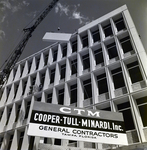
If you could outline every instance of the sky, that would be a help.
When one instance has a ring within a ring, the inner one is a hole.
[[[47,16],[35,30],[19,60],[23,59],[34,53],[35,53],[44,48],[48,46],[53,43],[42,41],[43,36],[47,32],[74,33],[77,29],[94,20],[118,8],[125,4],[126,4],[128,8],[137,29],[139,35],[144,46],[147,52],[147,49],[147,8],[147,0],[59,0],[56,6],[51,10]],[[7,59],[9,55],[13,51],[15,47],[19,42],[22,37],[23,33],[23,29],[31,27],[39,15],[44,9],[44,8],[48,6],[52,0],[0,0],[0,68]],[[58,27],[60,27],[60,31],[58,31]]]

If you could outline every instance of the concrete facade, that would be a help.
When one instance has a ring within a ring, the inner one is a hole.
[[[123,6],[106,15],[78,29],[78,31],[72,35],[68,42],[60,43],[56,43],[21,61],[17,63],[15,67],[11,72],[7,83],[5,84],[1,93],[0,108],[0,149],[3,150],[53,150],[60,150],[64,149],[71,150],[81,150],[120,149],[132,149],[137,150],[137,148],[143,150],[147,147],[147,118],[146,120],[147,109],[147,56],[130,15],[126,6]],[[34,101],[40,101],[46,103],[50,103],[71,106],[83,107],[87,108],[104,110],[118,112],[122,112],[124,117],[129,146],[111,145],[95,143],[66,140],[27,136],[27,130],[33,104]]]

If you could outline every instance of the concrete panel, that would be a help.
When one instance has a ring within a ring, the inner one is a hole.
[[[43,40],[43,41],[47,41],[56,42],[68,42],[72,34],[60,33],[54,33],[48,32],[44,35]]]

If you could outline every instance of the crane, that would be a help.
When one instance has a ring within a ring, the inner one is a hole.
[[[23,29],[24,33],[24,34],[22,38],[18,44],[15,48],[11,56],[4,64],[3,68],[0,72],[0,89],[2,88],[4,84],[7,80],[11,71],[14,67],[16,63],[20,57],[27,43],[32,35],[32,34],[37,27],[47,15],[49,13],[59,0],[53,0],[46,8],[42,13],[37,19],[33,25],[29,28]]]

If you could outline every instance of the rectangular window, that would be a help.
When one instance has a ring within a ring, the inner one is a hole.
[[[1,121],[4,110],[0,110],[0,121]]]
[[[20,104],[16,106],[17,108],[15,121],[16,123],[18,120],[19,114],[20,112],[21,104]]]
[[[143,79],[139,66],[139,65],[137,61],[134,62],[127,65],[127,66],[130,76],[132,83],[134,83],[142,81]]]
[[[61,77],[60,79],[64,79],[65,77],[66,68],[66,64],[62,65],[61,66],[61,71],[60,69]]]
[[[92,33],[94,43],[98,41],[100,41],[100,35],[99,30],[97,30],[93,32]]]
[[[76,59],[72,61],[71,62],[71,75],[78,73],[77,72],[77,59]]]
[[[18,147],[17,150],[21,150],[22,142],[23,142],[24,132],[21,132],[20,135],[18,143]]]
[[[28,63],[28,73],[30,73],[32,64],[32,61]]]
[[[122,30],[126,28],[125,25],[123,18],[123,17],[115,21],[115,23],[117,30],[118,31]]]
[[[120,68],[116,68],[118,69],[115,69],[111,71],[113,79],[115,89],[121,88],[125,86],[124,80],[122,72],[122,69]]]
[[[146,118],[147,110],[147,97],[141,97],[143,98],[136,99],[136,100],[139,110],[143,124],[144,128],[145,127],[147,126],[147,116]]]
[[[88,47],[88,35],[84,36],[82,38],[83,49],[85,47]]]
[[[32,78],[32,86],[34,86],[35,85],[36,77],[37,76],[33,77]]]
[[[65,57],[67,56],[67,45],[65,45],[64,47],[63,45],[62,52],[62,56]]]
[[[34,136],[30,136],[29,142],[29,146],[28,150],[33,150],[34,143],[35,137]]]
[[[57,54],[58,50],[54,50],[53,53],[53,61],[54,63],[57,59]]]
[[[14,97],[15,100],[17,92],[18,90],[18,86],[20,85],[15,85],[15,88]]]
[[[55,69],[52,69],[51,71],[50,80],[50,84],[54,82],[55,74]]]
[[[54,144],[55,145],[61,145],[61,139],[55,139]]]
[[[77,84],[72,85],[70,86],[70,90],[71,94],[70,93],[71,100],[71,104],[74,103],[78,102],[77,101]]]
[[[130,37],[128,36],[120,40],[121,45],[124,53],[126,53],[133,50],[132,43],[131,45]]]
[[[44,66],[46,66],[48,62],[48,58],[49,54],[45,54],[44,57]]]
[[[91,79],[90,79],[83,81],[83,86],[84,90],[83,88],[84,92],[84,99],[87,99],[92,97],[92,90],[91,83]]]
[[[36,58],[36,70],[37,70],[39,66],[40,58]]]
[[[39,102],[41,102],[41,97],[38,97],[36,100]]]
[[[58,91],[58,104],[63,105],[64,103],[64,89],[62,89]]]
[[[27,101],[29,102],[26,102],[26,108],[25,119],[29,118],[28,117],[29,112],[31,103],[31,101]]]
[[[106,37],[113,35],[112,28],[111,29],[111,24],[109,24],[105,26],[104,25],[103,29]]]
[[[105,93],[109,92],[108,91],[108,87],[107,83],[106,74],[105,73],[97,76],[98,89],[99,95]]]
[[[2,137],[0,137],[0,148],[1,148],[3,141],[4,138]]]
[[[126,103],[118,104],[117,107],[120,113],[121,111],[123,114],[125,127],[126,131],[135,129],[135,128],[132,115],[131,110],[130,103],[128,102],[124,102]]]
[[[77,52],[77,40],[75,41],[73,41],[72,44],[72,53]]]
[[[41,76],[41,84],[43,88],[45,77],[45,73],[42,73]]]
[[[27,81],[25,81],[23,85],[23,89],[22,96],[24,95],[27,83]]]
[[[85,54],[87,55],[82,56],[83,64],[83,70],[90,68],[90,65],[89,54]]]
[[[8,145],[7,150],[10,150],[13,138],[13,135],[10,135],[8,144],[6,145]]]
[[[50,94],[47,94],[47,103],[52,103],[52,93],[48,93]]]
[[[104,61],[103,57],[102,48],[95,50],[94,53],[95,57],[96,65],[99,64],[103,63]]]
[[[11,108],[7,107],[8,111],[6,112],[8,112],[7,117],[6,126],[8,124],[10,116],[12,111],[12,106]]]
[[[24,64],[22,67],[21,65],[21,71],[20,76],[21,78],[24,68]]]
[[[7,87],[7,94],[6,103],[8,99],[10,93],[11,87]]]
[[[107,45],[108,55],[109,53],[109,59],[110,59],[114,58],[118,56],[116,45],[115,43],[110,43],[112,44]]]

